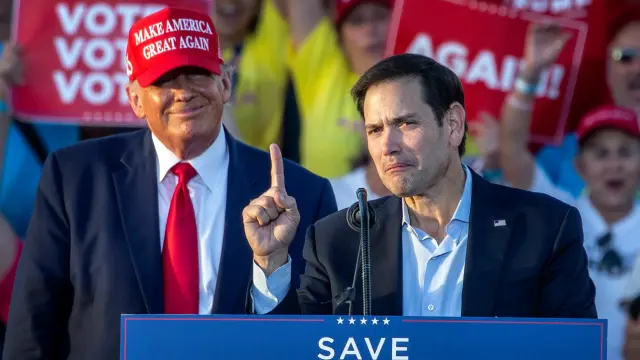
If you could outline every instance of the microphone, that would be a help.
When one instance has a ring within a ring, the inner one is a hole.
[[[351,229],[357,232],[361,233],[362,217],[359,201],[351,205],[351,206],[347,212],[347,222]],[[367,203],[367,208],[369,215],[369,229],[375,225],[376,221],[376,214],[374,209],[371,205]],[[364,191],[366,197],[366,190],[362,189],[358,189]]]
[[[371,314],[371,270],[370,247],[369,230],[375,225],[376,217],[375,211],[371,205],[367,202],[367,191],[363,188],[359,188],[356,193],[358,201],[349,208],[346,214],[346,219],[349,226],[355,231],[360,233],[360,244],[357,256],[352,285],[336,296],[336,304],[349,303],[349,315],[352,314],[353,301],[355,301],[355,286],[360,265],[362,262],[363,298],[363,315],[367,316]]]

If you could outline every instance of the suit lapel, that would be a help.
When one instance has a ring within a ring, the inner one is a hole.
[[[124,166],[112,174],[124,232],[129,249],[132,262],[147,310],[151,314],[163,313],[163,296],[162,271],[158,211],[156,160],[155,152],[149,131],[143,131],[120,160]]]
[[[227,314],[240,312],[244,312],[244,306],[246,291],[251,274],[253,257],[251,249],[245,236],[242,218],[242,211],[259,192],[252,190],[256,183],[254,172],[247,168],[245,164],[251,164],[251,155],[246,152],[245,147],[225,131],[229,148],[229,163],[224,236],[222,252],[215,294],[211,313]]]
[[[472,171],[473,181],[470,219],[462,298],[462,316],[485,317],[494,316],[495,295],[499,285],[502,272],[502,265],[509,241],[516,219],[514,214],[506,211],[500,207],[501,200],[497,197],[499,189],[476,174]]]
[[[371,281],[372,285],[372,314],[381,315],[402,315],[402,240],[401,223],[402,215],[400,198],[391,195],[377,208],[376,223],[370,232],[372,269]],[[362,313],[362,279],[360,275],[357,291],[359,297],[355,302],[360,305],[359,313]]]

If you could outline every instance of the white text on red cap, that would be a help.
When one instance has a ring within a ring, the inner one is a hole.
[[[160,36],[174,32],[180,31],[184,32],[188,31],[213,35],[213,31],[208,23],[204,21],[184,18],[172,19],[152,24],[134,33],[136,46]],[[200,36],[189,36],[171,37],[156,41],[144,47],[142,52],[144,57],[148,60],[157,55],[165,52],[180,49],[199,49],[205,51],[209,51],[209,38]]]

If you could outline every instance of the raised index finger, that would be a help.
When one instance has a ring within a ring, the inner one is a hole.
[[[284,168],[282,156],[281,152],[279,148],[276,144],[270,144],[271,169],[271,187],[277,187],[283,190],[285,189]]]

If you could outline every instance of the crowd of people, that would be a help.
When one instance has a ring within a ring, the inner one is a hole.
[[[630,1],[607,18],[606,31],[607,46],[601,55],[606,79],[590,86],[606,89],[611,100],[589,103],[590,110],[568,129],[562,143],[533,147],[529,138],[532,118],[536,103],[536,87],[543,71],[555,62],[571,35],[554,24],[531,24],[523,43],[523,63],[513,90],[506,95],[500,114],[485,114],[482,120],[470,125],[469,139],[478,150],[479,158],[462,158],[471,168],[490,182],[549,195],[577,208],[582,218],[583,238],[591,278],[596,288],[595,302],[598,316],[608,320],[608,359],[640,360],[640,321],[629,316],[629,303],[640,294],[640,240],[633,235],[640,232],[640,210],[637,206],[640,184],[640,5]],[[210,15],[218,34],[224,63],[232,68],[230,75],[231,94],[222,114],[222,122],[229,134],[244,144],[267,151],[271,144],[278,144],[283,157],[330,181],[338,210],[347,208],[354,202],[357,188],[366,188],[370,200],[390,195],[371,156],[361,112],[354,100],[351,90],[365,72],[384,58],[394,0],[216,0]],[[14,282],[16,270],[33,213],[41,171],[48,154],[81,141],[136,130],[129,128],[106,128],[33,122],[13,116],[8,96],[12,87],[22,84],[21,48],[10,40],[11,0],[0,1],[0,96],[0,331],[0,347],[8,316],[12,288],[23,285]],[[514,6],[522,1],[506,1]]]

